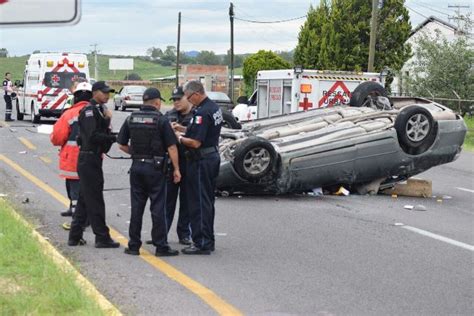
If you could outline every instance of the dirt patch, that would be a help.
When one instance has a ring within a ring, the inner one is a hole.
[[[14,280],[10,278],[0,277],[0,294],[5,295],[11,295],[16,294],[20,292],[25,292],[26,288],[20,285]]]

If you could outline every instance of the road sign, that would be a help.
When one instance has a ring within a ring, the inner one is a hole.
[[[33,26],[44,25],[50,25],[73,24],[79,22],[81,14],[81,0],[0,0],[0,26],[4,27],[7,26],[22,26],[29,25]]]
[[[109,70],[133,70],[134,68],[134,59],[132,58],[122,58],[116,59],[110,58],[109,61]]]

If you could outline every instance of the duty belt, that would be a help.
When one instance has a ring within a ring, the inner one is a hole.
[[[132,157],[133,161],[141,162],[150,163],[154,163],[154,159],[150,158],[133,158]]]
[[[213,153],[218,152],[218,150],[216,146],[214,146],[210,147],[200,148],[199,150],[202,156],[203,156]]]

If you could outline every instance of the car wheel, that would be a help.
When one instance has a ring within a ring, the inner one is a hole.
[[[22,121],[24,118],[24,114],[20,112],[20,108],[19,101],[17,98],[16,102],[16,106],[17,120]]]
[[[41,116],[36,114],[35,113],[35,108],[33,102],[31,105],[31,121],[33,124],[37,124],[41,122],[40,121]]]
[[[276,152],[272,145],[265,139],[258,137],[250,137],[243,141],[237,148],[234,153],[234,167],[237,173],[243,178],[249,181],[256,182],[260,180],[272,171],[276,162]]]
[[[433,143],[435,139],[437,128],[437,126],[430,112],[425,108],[418,106],[409,106],[401,110],[395,121],[394,127],[395,127],[400,145],[405,152],[411,155],[418,155],[429,149]]]
[[[117,111],[119,107],[118,107],[116,102],[114,102],[114,110]]]
[[[350,106],[356,107],[360,107],[365,106],[370,107],[377,97],[383,97],[388,98],[387,92],[383,86],[378,83],[371,81],[367,81],[358,85],[351,95],[350,102]]]
[[[221,109],[223,117],[223,126],[227,128],[234,129],[241,129],[242,126],[241,125],[233,115],[232,113],[227,110]]]

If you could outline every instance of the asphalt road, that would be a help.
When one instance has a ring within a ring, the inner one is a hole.
[[[424,199],[403,197],[350,195],[346,197],[330,196],[316,197],[305,195],[275,196],[236,196],[216,199],[216,251],[210,256],[180,256],[157,261],[167,263],[188,277],[210,290],[224,302],[244,314],[309,314],[326,315],[357,314],[392,315],[451,314],[474,315],[473,294],[474,212],[473,153],[464,151],[458,160],[423,173],[418,177],[433,181],[433,197]],[[126,314],[135,315],[176,314],[215,314],[220,301],[204,300],[188,289],[189,282],[175,280],[144,259],[123,254],[123,248],[100,250],[93,247],[94,238],[89,228],[85,235],[88,245],[74,248],[66,246],[67,233],[59,227],[66,220],[58,215],[65,208],[62,204],[0,159],[0,191],[17,204],[20,211],[38,225],[38,229],[64,254],[75,262],[80,271],[94,283],[101,292]],[[0,128],[0,153],[65,196],[64,182],[57,176],[57,149],[50,145],[48,135],[37,133],[37,127],[26,121],[16,121]],[[106,158],[104,162],[107,216],[107,223],[126,238],[130,211],[128,175],[130,160],[114,160]],[[113,129],[117,131],[128,113],[114,111]],[[180,249],[174,227],[168,236],[171,246]],[[145,216],[143,235],[146,240],[150,233],[150,216]],[[425,205],[426,211],[406,210],[404,205]],[[4,104],[1,99],[0,116],[3,120]],[[42,123],[50,126],[53,121],[45,119]],[[116,147],[111,154],[120,155]],[[424,230],[436,235],[423,235]],[[146,246],[147,251],[153,252],[152,247]]]

